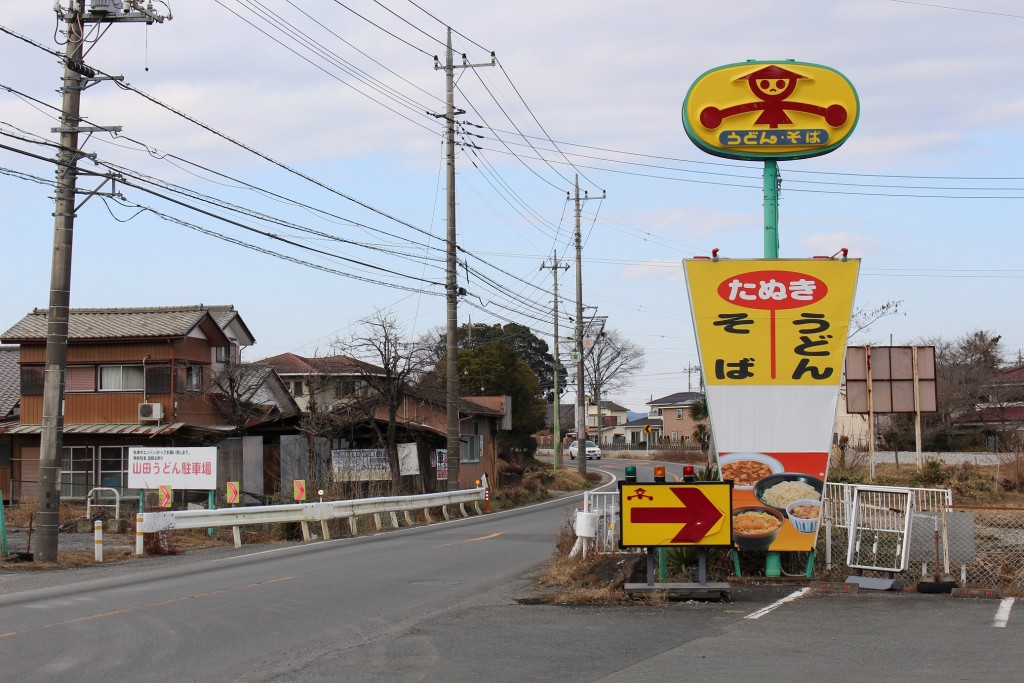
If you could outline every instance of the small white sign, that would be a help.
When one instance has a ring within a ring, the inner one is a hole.
[[[198,490],[215,490],[217,486],[217,447],[130,447],[128,458],[128,488],[157,490],[160,486],[169,486],[175,489]]]

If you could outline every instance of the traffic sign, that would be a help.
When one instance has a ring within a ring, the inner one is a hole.
[[[239,482],[226,482],[226,500],[227,504],[237,504],[239,500]]]
[[[731,504],[732,482],[703,482],[698,484],[678,483],[619,483],[621,531],[620,547],[699,546],[731,546]]]
[[[159,490],[159,508],[168,508],[172,506],[173,500],[173,487],[169,485],[160,485]]]
[[[305,480],[293,480],[293,497],[295,501],[306,501],[306,491]]]
[[[643,427],[643,430],[645,434],[649,434],[652,432],[652,428],[650,424],[648,424]]]

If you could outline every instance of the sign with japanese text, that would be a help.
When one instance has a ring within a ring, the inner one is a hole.
[[[779,384],[812,385],[823,383],[837,384],[842,371],[850,313],[858,270],[859,261],[838,262],[827,259],[805,260],[712,260],[698,259],[685,262],[695,324],[702,352],[701,359],[706,385],[725,384],[736,385]]]
[[[852,134],[859,117],[859,99],[853,86],[841,73],[824,66],[787,60],[774,61],[751,61],[718,67],[703,74],[690,87],[683,104],[682,117],[687,136],[703,151],[722,157],[751,160],[764,159],[797,159],[825,154],[837,148]]]
[[[741,511],[733,523],[733,536],[740,550],[809,551],[814,545],[830,450],[849,325],[859,268],[859,260],[807,259],[739,260],[696,259],[684,261],[711,425],[723,478],[733,481],[733,510]]]
[[[387,452],[383,449],[337,449],[331,451],[332,461],[332,470],[335,481],[358,481],[391,480],[391,469],[388,459]]]
[[[174,488],[190,490],[217,490],[217,447],[130,447],[128,455],[128,489],[156,489],[163,484]]]
[[[628,484],[619,481],[621,531],[620,547],[702,546],[729,546],[731,541],[731,483],[725,482]]]
[[[447,449],[436,449],[435,455],[432,459],[436,461],[436,475],[437,481],[446,481],[448,478],[448,472]]]

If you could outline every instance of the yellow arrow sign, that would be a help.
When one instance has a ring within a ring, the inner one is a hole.
[[[684,546],[729,546],[731,542],[731,482],[625,484],[620,482],[620,516],[622,527],[621,547]]]

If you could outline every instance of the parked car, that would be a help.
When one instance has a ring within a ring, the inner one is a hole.
[[[601,459],[601,450],[593,441],[587,440],[585,448],[585,455],[586,459]],[[568,451],[571,459],[576,460],[578,453],[578,441],[574,440],[570,445]]]

